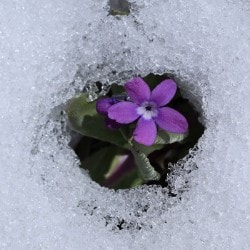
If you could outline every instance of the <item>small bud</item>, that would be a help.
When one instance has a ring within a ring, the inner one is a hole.
[[[113,98],[104,98],[99,100],[98,100],[96,104],[96,109],[99,114],[107,116],[106,115],[108,114],[108,110],[113,104],[117,103],[117,100]]]

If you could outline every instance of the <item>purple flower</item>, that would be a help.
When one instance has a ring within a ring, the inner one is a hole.
[[[102,98],[104,99],[99,99],[96,104],[96,109],[98,113],[104,116],[105,116],[105,124],[107,128],[112,129],[118,129],[123,125],[113,120],[108,117],[108,109],[113,105],[119,102],[120,101],[114,98]]]
[[[139,77],[135,77],[130,81],[125,84],[125,89],[131,101],[121,101],[113,104],[107,109],[108,117],[113,120],[121,124],[128,124],[138,119],[137,125],[133,133],[134,140],[140,143],[149,146],[153,144],[157,135],[157,129],[156,124],[163,130],[174,133],[185,133],[188,128],[188,124],[186,118],[177,111],[171,108],[163,106],[169,103],[176,93],[177,87],[174,81],[169,79],[162,82],[151,92],[149,86],[145,83],[143,79]]]

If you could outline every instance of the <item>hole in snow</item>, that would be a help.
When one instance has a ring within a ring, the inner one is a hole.
[[[143,184],[139,178],[132,154],[128,150],[119,148],[110,143],[82,135],[74,131],[71,131],[71,138],[70,145],[77,155],[81,163],[81,167],[87,170],[91,178],[102,186],[117,190],[118,189],[124,189],[134,187]],[[150,185],[154,184],[170,188],[167,177],[176,170],[176,163],[180,163],[180,160],[189,154],[190,149],[194,148],[197,142],[203,133],[205,128],[199,121],[200,114],[189,100],[183,96],[179,87],[176,94],[173,99],[167,106],[171,107],[178,111],[185,116],[189,124],[189,129],[188,136],[181,143],[177,142],[165,145],[164,147],[149,154],[148,157],[152,166],[162,175],[159,181],[151,181],[145,184]],[[153,86],[159,83],[163,80],[170,78],[174,79],[178,86],[178,80],[172,75],[167,74],[161,75],[149,74],[144,78],[146,82]],[[90,94],[90,99],[96,99],[98,92],[103,90],[101,83],[98,82],[90,88],[89,86],[84,89]],[[106,86],[104,86],[108,96],[113,96],[112,88],[108,91]],[[176,195],[170,191],[169,195]],[[114,151],[116,151],[116,155],[114,159]],[[105,91],[101,93],[103,95]]]

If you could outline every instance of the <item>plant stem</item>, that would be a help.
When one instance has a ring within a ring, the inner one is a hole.
[[[126,134],[122,128],[121,127],[120,131],[125,140],[127,140],[130,147],[130,149],[133,155],[140,174],[142,179],[146,182],[148,181],[159,180],[160,178],[160,174],[154,169],[146,155],[142,152],[133,144],[132,140],[127,138]]]

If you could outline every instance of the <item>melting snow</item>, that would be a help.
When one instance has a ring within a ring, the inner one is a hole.
[[[250,4],[246,1],[195,1],[164,1],[136,1],[131,4],[131,14],[120,18],[109,16],[107,2],[48,0],[34,2],[23,0],[3,0],[0,4],[0,145],[1,149],[0,180],[0,249],[219,249],[249,249],[250,187],[250,143],[249,130],[250,120],[249,109],[250,51],[249,19]],[[183,94],[193,101],[202,114],[201,120],[207,128],[196,149],[177,166],[174,174],[169,177],[173,197],[169,197],[168,190],[154,186],[116,192],[101,187],[90,180],[87,173],[80,170],[77,157],[68,145],[70,139],[65,127],[65,121],[60,107],[85,85],[100,81],[108,85],[114,82],[122,83],[133,76],[170,72],[179,80]]]

